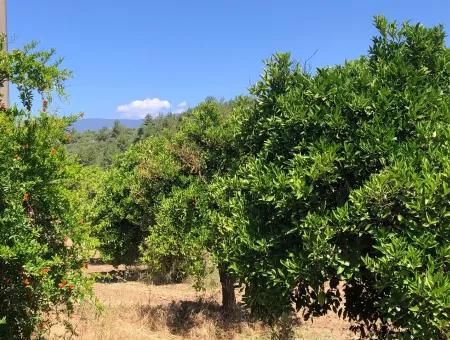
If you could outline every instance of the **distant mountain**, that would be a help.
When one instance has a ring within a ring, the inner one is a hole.
[[[130,128],[137,128],[141,126],[144,121],[142,120],[121,119],[112,119],[90,118],[82,119],[77,121],[72,125],[77,131],[81,132],[89,130],[97,131],[104,127],[108,128],[112,128],[116,120],[117,120],[123,125]]]

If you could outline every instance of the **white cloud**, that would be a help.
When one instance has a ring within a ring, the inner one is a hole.
[[[185,112],[188,108],[188,103],[186,101],[182,101],[182,102],[178,104],[173,112],[176,113],[180,113]]]
[[[148,98],[143,100],[135,100],[128,104],[120,105],[117,107],[117,111],[122,114],[125,118],[136,119],[141,119],[148,115],[155,116],[169,112],[172,104],[168,101],[157,98]]]

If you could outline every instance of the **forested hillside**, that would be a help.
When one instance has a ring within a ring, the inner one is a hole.
[[[136,128],[130,128],[123,125],[120,120],[116,120],[111,128],[104,127],[97,129],[78,131],[75,124],[71,126],[71,133],[70,140],[67,147],[70,154],[74,156],[78,162],[84,165],[94,165],[103,168],[108,168],[112,163],[114,157],[128,149],[131,145],[149,137],[175,134],[179,130],[183,116],[191,114],[191,109],[181,114],[171,114],[159,115],[155,117],[148,115],[140,126]],[[220,111],[224,113],[229,111],[232,101],[218,100],[211,98],[208,100],[216,101],[220,107]]]
[[[133,143],[136,138],[136,129],[127,128],[116,121],[112,129],[103,128],[98,131],[93,131],[89,130],[84,132],[78,132],[72,129],[70,142],[67,147],[69,153],[75,156],[78,161],[79,162],[84,165],[96,165],[105,168],[109,167],[112,163],[114,156],[126,150]]]
[[[19,339],[46,334],[50,317],[61,305],[69,316],[77,302],[88,295],[91,279],[82,273],[90,255],[99,253],[105,263],[145,266],[149,281],[174,283],[190,281],[196,289],[203,290],[212,272],[219,275],[224,319],[234,319],[239,308],[274,329],[294,315],[308,321],[332,312],[351,323],[351,330],[361,338],[444,339],[450,337],[450,49],[446,46],[444,28],[408,23],[401,25],[379,16],[374,21],[377,32],[365,56],[309,73],[287,53],[276,53],[266,61],[260,78],[245,94],[227,102],[210,98],[182,114],[147,118],[140,129],[128,129],[116,123],[112,129],[82,132],[70,131],[71,118],[59,118],[46,113],[47,93],[62,89],[68,72],[23,51],[1,52],[1,61],[19,67],[7,68],[6,78],[23,87],[24,111],[13,108],[0,110],[0,229],[0,301],[0,334]],[[44,98],[40,116],[32,116],[29,89],[36,89]],[[236,289],[242,293],[242,305],[237,302]]]
[[[68,145],[68,150],[70,154],[74,155],[79,162],[84,165],[95,165],[104,168],[108,168],[116,155],[125,151],[133,144],[144,138],[155,135],[160,135],[166,133],[172,133],[177,130],[181,119],[181,115],[168,115],[155,118],[148,116],[139,128],[128,128],[121,124],[119,120],[115,121],[112,128],[108,128],[104,127],[99,130],[89,130],[80,132],[73,128],[71,134],[71,139]]]
[[[74,122],[71,126],[73,128],[79,132],[84,132],[89,130],[94,131],[100,130],[102,128],[112,128],[117,121],[122,125],[126,127],[135,129],[139,127],[143,124],[143,119],[132,119],[134,120],[126,119],[117,119],[87,118],[83,118]]]

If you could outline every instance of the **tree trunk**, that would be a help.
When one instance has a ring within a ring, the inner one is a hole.
[[[220,280],[222,288],[222,307],[225,314],[232,315],[236,312],[236,299],[234,287],[235,281],[233,277],[228,273],[227,266],[221,265],[219,268],[219,272]]]

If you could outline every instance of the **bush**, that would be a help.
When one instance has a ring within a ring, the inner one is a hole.
[[[30,112],[35,92],[48,99],[54,88],[62,94],[62,83],[70,74],[58,68],[59,62],[48,64],[54,52],[36,52],[29,46],[23,50],[14,50],[10,53],[0,52],[2,79],[8,79],[17,85],[25,110],[14,107],[0,109],[0,338],[29,339],[35,331],[39,335],[49,326],[51,312],[56,314],[60,311],[71,313],[75,302],[86,294],[89,282],[83,277],[82,269],[87,259],[90,238],[77,219],[75,212],[76,207],[71,200],[70,188],[73,183],[71,162],[67,160],[63,143],[67,142],[67,127],[73,122],[74,118],[60,118],[46,113],[47,99],[43,100],[43,105],[36,117]]]

